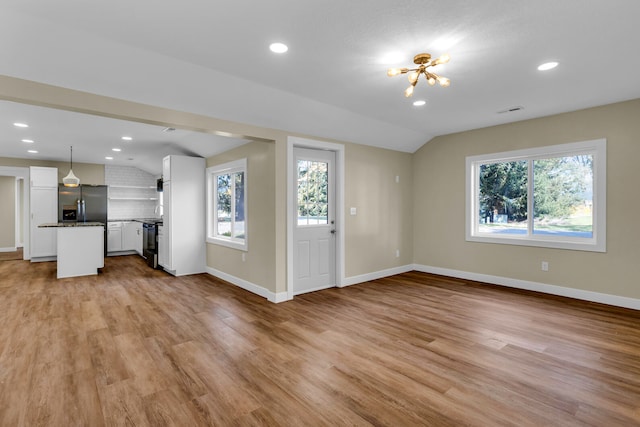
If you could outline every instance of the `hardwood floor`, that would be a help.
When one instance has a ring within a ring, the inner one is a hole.
[[[0,252],[0,261],[13,260],[22,260],[23,258],[23,248],[21,247],[16,250],[17,251],[9,252]]]
[[[277,305],[212,277],[200,275],[177,278],[150,269],[136,256],[108,258],[100,276],[55,280],[55,263],[0,262],[0,426],[86,426],[119,425],[154,426],[238,425],[331,426],[342,425],[513,426],[640,426],[640,312],[424,274],[408,273],[355,286],[304,295]]]

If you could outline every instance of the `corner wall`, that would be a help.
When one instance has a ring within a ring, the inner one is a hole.
[[[640,201],[636,189],[640,151],[640,100],[625,102],[542,118],[438,137],[426,144],[413,155],[414,187],[414,262],[419,265],[552,285],[583,291],[640,299],[640,286],[637,278],[640,274],[640,230],[636,225],[640,207]],[[601,253],[472,242],[465,241],[465,160],[466,156],[595,139],[607,138],[607,253]],[[549,272],[540,271],[542,260],[549,262]]]
[[[345,274],[347,279],[362,276],[363,280],[373,273],[387,271],[396,268],[411,265],[413,261],[413,240],[412,236],[413,218],[413,183],[411,154],[355,144],[346,144],[345,149]],[[356,208],[356,215],[351,215],[350,208]]]
[[[252,284],[266,289],[271,294],[277,294],[276,275],[276,203],[275,144],[266,142],[254,142],[206,159],[208,167],[247,157],[247,232],[248,252],[215,244],[207,243],[207,267],[215,270],[216,274],[233,282],[244,281],[252,291],[259,293],[260,289],[253,289]],[[241,260],[244,252],[245,260]]]

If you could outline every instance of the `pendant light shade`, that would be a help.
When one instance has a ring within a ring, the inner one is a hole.
[[[63,185],[66,187],[78,187],[80,183],[80,179],[75,176],[72,170],[72,153],[73,149],[71,145],[70,169],[69,172],[63,179]]]

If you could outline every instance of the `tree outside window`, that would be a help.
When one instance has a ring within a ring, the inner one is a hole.
[[[477,156],[467,157],[467,206],[467,240],[602,251],[605,247],[606,219],[606,140],[595,140],[526,150]]]

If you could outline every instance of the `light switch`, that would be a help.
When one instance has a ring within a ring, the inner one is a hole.
[[[356,215],[357,213],[357,208],[355,207],[351,207],[350,210],[350,215]]]

